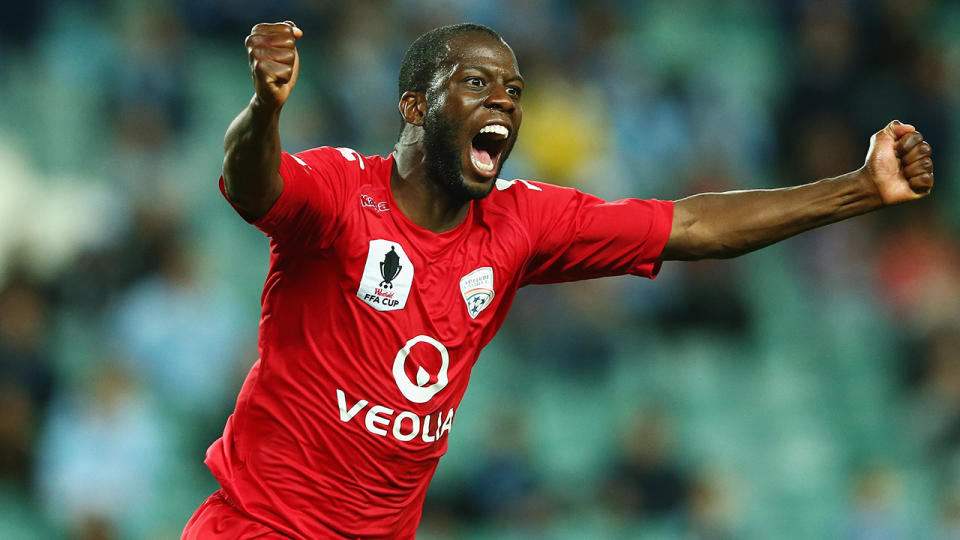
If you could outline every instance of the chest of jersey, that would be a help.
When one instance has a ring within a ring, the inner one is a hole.
[[[304,341],[306,350],[315,351],[294,380],[310,379],[316,393],[323,394],[335,422],[365,438],[370,436],[411,450],[418,448],[428,452],[443,452],[435,443],[443,442],[467,385],[470,372],[480,352],[501,325],[518,286],[515,278],[523,261],[514,244],[526,241],[522,236],[508,231],[502,233],[479,211],[472,210],[463,225],[440,236],[416,227],[394,208],[384,185],[362,184],[353,195],[354,203],[344,209],[335,240],[326,252],[290,264],[285,286],[305,293],[294,296],[302,327],[290,329],[290,342]]]
[[[475,343],[496,329],[501,309],[506,306],[516,289],[515,278],[522,263],[514,244],[526,241],[508,230],[501,231],[472,210],[460,226],[446,233],[434,234],[411,223],[393,205],[384,186],[367,184],[359,187],[355,198],[357,203],[345,212],[341,233],[333,244],[334,257],[340,264],[339,285],[345,300],[355,304],[357,317],[376,326],[382,322],[411,331],[429,332],[433,338],[455,346],[465,342]]]

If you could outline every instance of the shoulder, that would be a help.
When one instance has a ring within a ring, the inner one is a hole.
[[[580,192],[574,189],[532,180],[516,179],[509,180],[498,178],[490,194],[484,201],[485,205],[494,208],[525,213],[547,207],[552,207],[576,197]]]
[[[293,154],[283,153],[280,172],[285,180],[298,177],[305,178],[310,185],[326,186],[338,195],[345,195],[355,187],[382,182],[384,178],[389,178],[392,165],[392,157],[366,156],[350,148],[325,146],[314,148]]]
[[[329,167],[344,168],[348,167],[365,172],[369,168],[379,168],[391,161],[391,157],[371,156],[366,156],[351,148],[341,147],[322,146],[291,154],[292,158],[302,166],[309,167]]]

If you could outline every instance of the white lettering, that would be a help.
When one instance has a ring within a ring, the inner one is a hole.
[[[429,433],[430,425],[431,415],[428,414],[425,418],[423,423],[422,438],[423,442],[433,442],[437,440],[437,436],[435,435],[431,436]],[[438,430],[440,428],[438,420]],[[439,416],[442,417],[442,411]]]
[[[408,411],[403,411],[395,418],[393,426],[393,433],[394,437],[401,441],[409,441],[416,437],[420,429],[420,418],[413,413]],[[409,434],[402,434],[402,426],[403,420],[408,418],[411,420],[412,428]]]
[[[395,412],[391,409],[380,405],[376,405],[370,408],[365,418],[365,426],[369,432],[382,436],[386,436],[387,432],[385,429],[373,425],[376,423],[378,424],[389,425],[390,419],[378,415],[382,413],[388,416],[390,416]]]
[[[348,422],[361,410],[368,404],[368,400],[360,400],[348,410],[346,406],[346,398],[345,393],[341,390],[337,388],[337,396],[340,413],[340,417],[343,422]]]
[[[443,423],[442,427],[438,432],[437,439],[445,433],[450,431],[452,424],[454,412],[454,408],[450,408],[447,416]]]
[[[373,405],[368,408],[363,423],[367,431],[373,434],[384,437],[391,433],[395,439],[404,442],[412,441],[419,437],[424,443],[432,443],[436,442],[451,429],[455,409],[450,408],[445,415],[443,411],[438,411],[422,417],[411,411],[398,411],[382,405]],[[358,416],[361,411],[370,405],[369,400],[361,399],[349,407],[346,393],[341,389],[336,389],[340,420],[346,423]]]

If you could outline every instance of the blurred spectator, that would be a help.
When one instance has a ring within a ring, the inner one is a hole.
[[[842,537],[852,540],[899,540],[915,537],[909,534],[908,526],[899,498],[898,480],[893,470],[883,466],[871,466],[857,473],[853,480],[853,505]]]
[[[114,179],[114,183],[123,187],[129,198],[136,202],[163,202],[185,200],[187,194],[178,192],[183,187],[175,170],[176,164],[170,150],[177,148],[191,115],[188,91],[192,88],[187,73],[187,65],[183,60],[186,44],[183,23],[169,7],[162,3],[133,3],[121,10],[120,27],[123,31],[116,65],[109,75],[111,83],[104,103],[105,115],[112,123],[110,132],[115,139],[112,145],[108,171]]]
[[[621,311],[611,308],[617,296],[617,288],[600,280],[566,285],[567,291],[558,295],[555,287],[530,287],[519,294],[523,301],[511,311],[503,332],[510,336],[522,357],[544,369],[584,383],[600,379],[605,375],[614,351],[614,337],[617,329],[616,315]],[[570,316],[575,310],[579,316]]]
[[[95,318],[118,299],[132,284],[158,272],[162,256],[170,237],[176,235],[183,225],[177,212],[162,204],[140,204],[133,207],[130,215],[117,218],[119,230],[112,230],[112,236],[81,251],[74,258],[72,271],[64,274],[57,284],[59,298],[63,307],[81,314],[86,318]]]
[[[52,390],[53,376],[47,343],[50,328],[48,299],[38,283],[21,269],[13,272],[0,288],[0,480],[11,483],[26,491],[30,485],[36,431],[45,412]]]
[[[185,431],[197,431],[190,447],[202,451],[220,431],[241,380],[243,367],[237,362],[241,346],[253,347],[252,340],[244,340],[238,334],[238,321],[234,299],[223,287],[206,281],[199,275],[192,249],[177,229],[166,228],[157,240],[157,268],[131,285],[112,308],[107,334],[113,336],[114,344],[131,374],[155,400],[178,416]]]
[[[938,532],[936,538],[939,540],[956,540],[960,539],[960,497],[955,491],[948,491],[943,495],[939,515],[939,521]]]
[[[33,45],[36,37],[48,12],[50,2],[46,0],[38,0],[34,2],[7,2],[3,3],[4,17],[0,18],[0,65],[0,76],[3,75],[3,55],[9,47],[16,51],[26,50],[29,46]]]
[[[667,418],[657,410],[642,411],[633,419],[622,437],[620,451],[612,463],[612,467],[603,486],[603,499],[611,510],[625,517],[649,520],[660,520],[680,517],[692,483],[673,451],[673,444]]]
[[[143,538],[164,496],[156,489],[171,472],[172,442],[174,438],[155,405],[117,364],[107,363],[94,370],[84,386],[72,389],[54,402],[45,425],[37,466],[41,500],[52,520],[76,537],[111,538],[110,529],[118,531],[118,537]]]
[[[730,487],[719,474],[701,473],[695,477],[691,484],[687,503],[688,507],[684,522],[684,536],[693,540],[723,540],[741,537],[737,530],[736,513],[729,492]]]
[[[933,463],[941,466],[960,449],[960,327],[946,327],[924,336],[916,356],[910,359],[910,363],[921,373],[915,402],[917,407],[914,414],[913,433],[924,446],[924,450],[934,459]]]
[[[598,161],[610,150],[609,132],[606,121],[608,116],[599,90],[588,81],[576,80],[547,73],[529,73],[530,67],[522,70],[530,80],[536,81],[531,90],[524,93],[524,120],[522,129],[525,137],[517,148],[517,153],[523,156],[534,170],[538,171],[538,177],[534,179],[562,185],[571,185],[595,193],[605,181],[592,174]],[[566,112],[562,115],[552,114],[558,110]]]
[[[493,429],[481,460],[476,466],[468,487],[468,505],[473,519],[483,522],[492,522],[513,530],[536,529],[542,525],[549,504],[538,485],[531,463],[534,458],[521,418],[503,412],[497,421],[492,422]]]
[[[889,304],[895,317],[906,322],[905,330],[916,335],[923,335],[942,326],[954,326],[960,323],[960,262],[960,245],[955,234],[949,230],[936,213],[919,209],[908,213],[910,218],[885,231],[876,253],[876,264],[879,272],[878,295]]]

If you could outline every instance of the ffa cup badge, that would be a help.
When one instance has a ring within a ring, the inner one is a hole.
[[[460,289],[469,314],[472,318],[476,318],[480,312],[487,308],[493,300],[494,296],[493,271],[492,267],[483,267],[474,270],[460,279]]]
[[[357,293],[357,297],[378,311],[387,311],[403,309],[412,285],[414,273],[414,269],[412,264],[399,243],[381,239],[370,240],[368,255]]]

